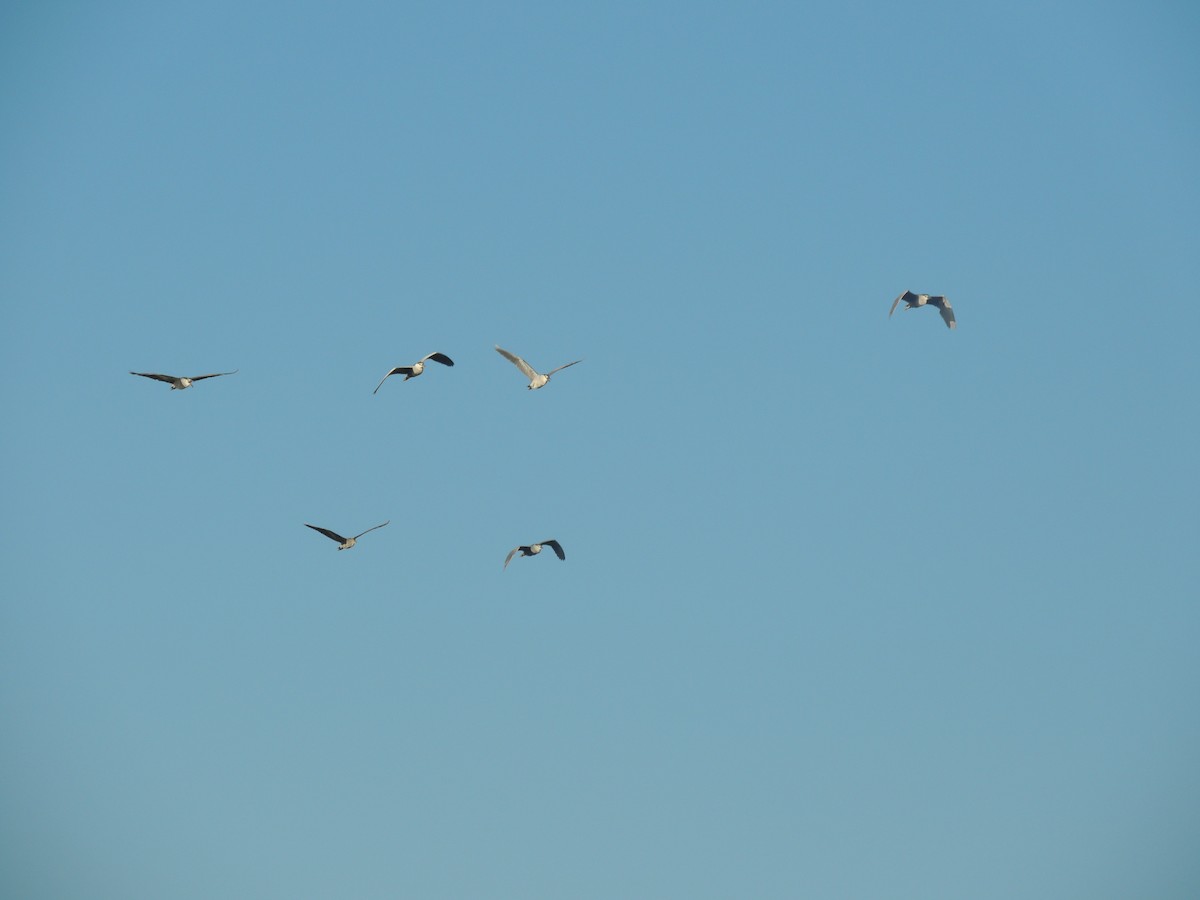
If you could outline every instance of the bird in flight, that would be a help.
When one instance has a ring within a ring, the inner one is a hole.
[[[497,346],[494,348],[504,357],[514,364],[531,381],[527,388],[531,390],[540,388],[547,384],[554,373],[583,361],[577,360],[558,367],[545,374],[541,374],[536,371],[523,359]]]
[[[906,303],[905,310],[916,308],[927,305],[936,306],[949,329],[956,329],[955,315],[948,300],[943,296],[939,295],[917,294],[907,290],[895,299],[889,312],[889,318],[902,300]]]
[[[381,524],[373,527],[353,537],[347,538],[331,530],[305,523],[306,526],[319,532],[331,539],[339,543],[338,551],[352,548],[356,544],[357,540],[367,533],[374,530],[381,528],[390,523],[390,519]]]
[[[210,378],[235,374],[240,370],[234,370],[233,372],[217,373],[186,377],[154,373],[129,372],[130,374],[165,382],[171,384],[171,390],[183,390],[189,388],[196,382]]]
[[[519,553],[523,557],[534,556],[540,553],[544,547],[549,547],[553,550],[560,560],[565,560],[565,554],[559,542],[555,540],[546,540],[539,543],[528,545],[519,546],[510,551],[505,560],[504,565],[505,570],[513,557]]]
[[[453,360],[444,354],[437,351],[426,356],[411,366],[398,366],[387,372],[373,393],[377,393],[386,379],[392,375],[403,374],[405,382],[422,374],[425,368],[425,362],[430,359],[449,367],[455,366]]]

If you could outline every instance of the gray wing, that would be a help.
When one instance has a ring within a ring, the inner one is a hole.
[[[547,540],[542,542],[543,546],[551,547],[560,560],[565,560],[565,552],[557,540]]]
[[[956,329],[956,322],[954,313],[948,300],[943,296],[934,296],[929,299],[929,303],[938,307],[940,313],[948,328],[952,329]]]
[[[454,363],[451,358],[444,354],[439,352],[435,352],[428,355],[421,360],[421,362],[431,359],[446,366],[453,367]]]
[[[515,555],[523,548],[517,547],[510,551],[507,556],[504,562],[504,568],[506,569],[508,564]]]
[[[214,377],[220,377],[226,375],[236,374],[239,370],[235,370],[231,372],[206,374],[197,376],[190,376],[190,381],[194,382]]]
[[[323,528],[306,523],[305,524],[306,526],[319,532],[331,539],[339,543],[346,543],[346,538],[328,529]]]
[[[373,394],[377,393],[379,389],[387,378],[395,374],[406,374],[406,367],[395,367],[388,371],[383,377],[373,392]],[[407,372],[411,374],[411,368],[407,368]]]
[[[574,365],[584,360],[580,359],[572,362],[558,367],[545,374],[547,378],[548,377],[553,374],[561,370]]]
[[[910,290],[906,290],[894,300],[889,313],[889,318],[893,314],[896,307],[902,300],[906,302],[911,299],[915,299],[917,295],[913,294]]]
[[[538,374],[526,361],[496,345],[495,349],[503,356],[519,368],[529,379],[533,380]]]
[[[129,373],[131,374],[156,380],[169,383],[174,383],[177,379],[176,377],[168,375],[155,373],[146,373],[132,372]]]
[[[391,520],[388,520],[381,524],[368,529],[360,534],[354,536],[355,541],[356,540],[364,535],[369,532],[385,526],[389,524]]]

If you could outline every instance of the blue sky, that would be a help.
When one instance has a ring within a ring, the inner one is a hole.
[[[512,4],[215,3],[9,4],[0,14],[0,400],[3,404],[0,643],[0,888],[22,898],[398,897],[1194,897],[1200,889],[1200,696],[1196,350],[1200,15],[1188,4]],[[947,294],[959,318],[951,334],[931,309],[886,316],[892,298],[905,289]],[[457,363],[370,393],[384,372],[437,349]],[[545,369],[585,358],[531,393],[495,343]],[[241,370],[175,393],[129,370],[185,374]],[[511,547],[553,536],[568,552],[501,565]],[[391,519],[345,554],[304,522],[352,534]]]

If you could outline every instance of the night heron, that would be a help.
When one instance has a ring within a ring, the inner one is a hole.
[[[917,294],[907,290],[895,299],[889,312],[889,318],[898,304],[902,301],[906,303],[905,310],[916,308],[928,305],[937,307],[948,328],[952,329],[956,328],[955,316],[948,300],[943,296],[939,295]]]
[[[373,527],[353,537],[347,538],[340,535],[333,531],[306,523],[306,527],[313,529],[321,533],[327,537],[339,543],[338,551],[348,549],[354,546],[359,538],[371,531],[381,528],[390,523],[390,519],[381,524]]]
[[[523,557],[534,556],[540,553],[544,547],[551,547],[560,560],[565,560],[565,554],[560,544],[555,540],[546,540],[539,543],[528,545],[519,546],[510,551],[504,562],[505,569],[513,557],[519,553]]]
[[[558,367],[545,374],[541,374],[536,371],[523,359],[497,346],[494,348],[504,357],[514,364],[531,381],[527,388],[531,390],[540,388],[547,384],[554,373],[583,361],[577,360]]]
[[[231,372],[206,374],[198,376],[185,377],[154,373],[129,372],[130,374],[165,382],[171,384],[171,390],[183,390],[189,388],[196,382],[210,378],[235,374],[240,370],[235,370]]]
[[[431,359],[446,366],[454,366],[453,360],[444,354],[437,351],[426,356],[411,366],[402,366],[396,367],[387,372],[373,393],[377,392],[387,378],[392,375],[403,374],[405,382],[422,374],[425,368],[425,362]]]

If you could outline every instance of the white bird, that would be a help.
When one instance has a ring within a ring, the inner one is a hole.
[[[333,531],[306,523],[306,527],[312,528],[333,540],[339,542],[338,551],[352,548],[356,544],[357,540],[367,533],[390,524],[390,519],[381,524],[373,527],[353,537],[347,538]]]
[[[917,294],[907,290],[895,299],[889,312],[889,318],[902,300],[906,303],[905,310],[921,307],[928,304],[937,307],[948,328],[952,329],[956,328],[955,316],[948,300],[943,296],[939,295]]]
[[[560,544],[555,540],[546,540],[539,543],[528,545],[519,546],[510,551],[505,560],[504,565],[505,570],[513,557],[519,553],[523,557],[534,556],[540,553],[544,547],[551,547],[560,560],[565,560],[565,554]]]
[[[422,374],[425,368],[425,362],[431,359],[446,366],[454,366],[453,360],[444,354],[437,351],[426,356],[411,366],[401,366],[393,368],[387,372],[373,393],[377,392],[387,378],[392,375],[403,374],[405,382]]]
[[[496,345],[497,352],[514,364],[531,381],[527,388],[531,390],[540,388],[547,384],[554,373],[583,361],[577,360],[558,367],[545,374],[541,374],[536,371],[523,359],[503,349]]]
[[[185,377],[154,373],[129,372],[130,374],[165,382],[171,384],[171,390],[183,390],[188,388],[198,381],[210,378],[235,374],[240,370],[236,370],[232,372],[207,374],[198,376]]]

